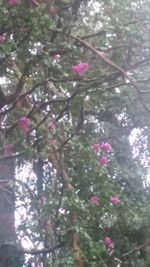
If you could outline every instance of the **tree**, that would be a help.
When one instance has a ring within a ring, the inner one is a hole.
[[[76,267],[149,266],[149,246],[150,242],[149,223],[149,185],[148,181],[149,155],[149,74],[149,19],[150,5],[148,1],[127,0],[123,1],[77,1],[53,0],[49,1],[1,0],[0,5],[1,14],[0,19],[0,50],[1,64],[0,71],[1,83],[0,94],[1,136],[0,140],[1,150],[0,164],[1,168],[0,181],[1,196],[0,211],[0,229],[1,243],[0,249],[1,267],[10,266]],[[3,224],[3,217],[9,217],[11,223]],[[16,226],[14,226],[14,211],[17,215]]]

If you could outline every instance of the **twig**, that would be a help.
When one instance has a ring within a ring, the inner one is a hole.
[[[4,160],[9,159],[17,158],[23,155],[25,151],[23,151],[21,152],[9,155],[5,155],[1,157],[0,156],[0,161]]]
[[[100,31],[99,31],[95,33],[87,35],[80,37],[80,38],[84,40],[84,39],[88,39],[94,37],[104,35],[106,34],[106,31],[102,30]]]
[[[134,248],[128,252],[123,254],[122,257],[123,258],[135,252],[140,250],[144,247],[148,245],[150,245],[150,241],[148,241],[143,244],[139,246]]]

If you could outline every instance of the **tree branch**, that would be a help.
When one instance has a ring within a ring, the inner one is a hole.
[[[123,254],[122,257],[123,258],[135,252],[140,250],[144,247],[150,245],[150,241],[148,241],[143,244],[137,247],[136,247],[128,252]]]

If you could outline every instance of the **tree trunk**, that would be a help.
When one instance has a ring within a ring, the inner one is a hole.
[[[75,229],[71,234],[72,245],[74,256],[76,267],[84,267],[84,264],[83,259],[81,254],[80,241],[80,237],[78,233],[77,233]],[[78,219],[78,215],[76,210],[73,210],[71,216],[71,223],[73,228],[77,227],[76,226],[77,221]]]
[[[15,199],[14,194],[11,187],[12,181],[14,180],[15,170],[15,163],[13,159],[7,159],[0,161],[0,267],[20,267],[22,266],[21,261],[21,256],[17,249],[16,245],[15,244],[16,240],[15,231],[15,221],[14,217],[15,207]]]
[[[14,174],[15,168],[13,159],[8,159],[0,162],[0,211],[0,244],[3,244],[7,242],[14,242],[15,236],[14,213],[15,199],[15,198],[10,186],[11,186],[11,183],[14,179]]]

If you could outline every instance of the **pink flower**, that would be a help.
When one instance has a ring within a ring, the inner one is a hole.
[[[17,5],[18,4],[18,0],[9,0],[8,3],[12,5]]]
[[[113,248],[114,250],[114,243],[110,237],[106,236],[104,239],[104,242],[107,248],[112,250]]]
[[[50,130],[54,130],[56,127],[56,123],[55,122],[51,122],[48,127]]]
[[[20,117],[19,124],[20,126],[24,126],[29,127],[31,123],[30,119],[26,117],[22,117],[21,119]]]
[[[111,201],[113,204],[117,204],[121,202],[121,199],[117,197],[113,197],[112,196]]]
[[[100,144],[96,144],[96,143],[92,145],[92,149],[96,151],[97,153],[101,148]]]
[[[6,39],[5,35],[0,35],[0,44],[4,43],[4,42]]]
[[[61,55],[57,54],[53,56],[54,60],[59,61],[60,60],[60,56]]]
[[[88,70],[89,66],[89,64],[85,62],[82,62],[72,67],[73,72],[81,76],[85,74],[84,73]]]
[[[93,196],[92,198],[91,196],[90,202],[95,205],[98,206],[99,206],[99,204],[100,200],[98,196]]]
[[[12,154],[13,153],[14,145],[12,144],[6,144],[5,147],[5,152],[8,154]]]
[[[110,237],[106,236],[104,239],[104,241],[107,246],[111,243],[112,243],[112,241]]]
[[[102,145],[100,146],[102,150],[106,151],[107,152],[111,151],[112,149],[111,144],[107,143],[102,143],[104,144],[100,144]]]
[[[29,131],[29,127],[31,123],[30,119],[25,117],[22,117],[19,121],[19,126],[21,127],[24,132],[24,133],[28,133]]]
[[[99,159],[99,163],[102,165],[107,165],[108,163],[108,158],[105,156],[101,156]]]

